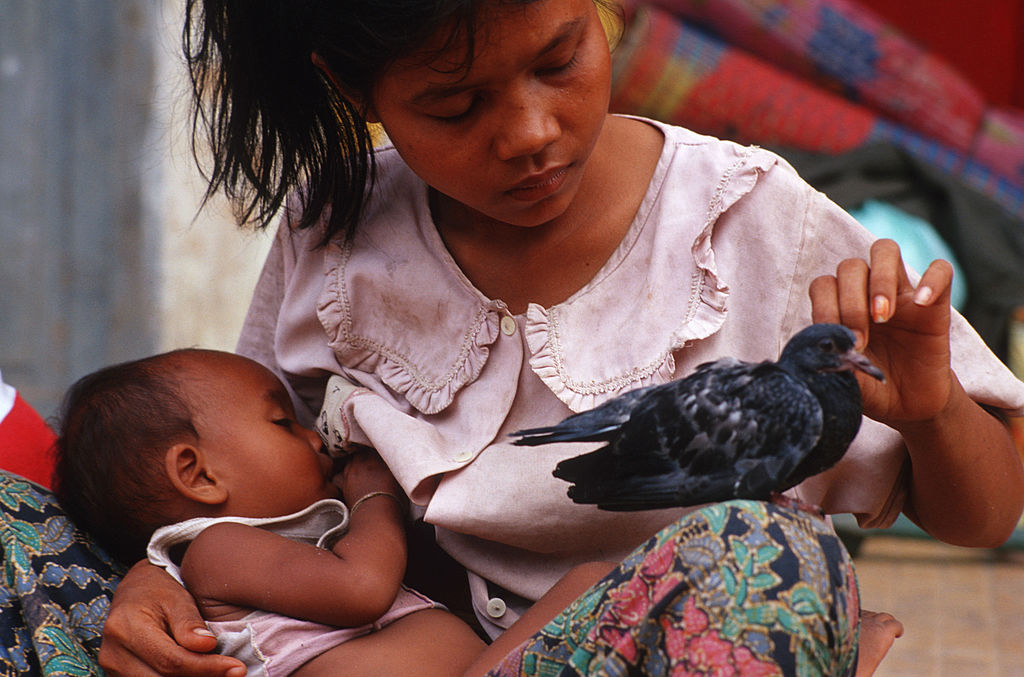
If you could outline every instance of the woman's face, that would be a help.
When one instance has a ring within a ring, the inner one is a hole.
[[[433,54],[449,37],[440,34],[420,51],[390,67],[376,85],[370,113],[383,124],[388,136],[411,169],[436,191],[485,217],[510,225],[529,227],[543,224],[562,214],[574,198],[607,113],[610,89],[610,55],[607,39],[593,0],[539,0],[529,3],[487,3],[479,12],[471,68],[465,70],[465,41],[456,40],[447,50]]]

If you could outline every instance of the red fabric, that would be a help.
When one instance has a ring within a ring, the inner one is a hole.
[[[936,2],[932,0],[858,0],[931,51],[950,62],[970,79],[985,95],[988,102],[995,105],[1024,107],[1024,50],[1021,46],[1021,37],[1024,33],[1024,0],[989,0],[977,3],[955,2]]]
[[[615,54],[615,75],[610,106],[612,111],[644,116],[688,127],[695,131],[749,144],[793,147],[816,152],[839,153],[861,146],[870,138],[878,117],[872,110],[826,90],[689,26],[672,14],[652,6],[640,7]]]
[[[871,111],[769,66],[738,51],[729,51],[723,55],[715,72],[693,86],[685,115],[699,128],[711,129],[715,122],[725,120],[728,125],[717,130],[721,136],[745,138],[762,144],[814,149],[830,153],[841,153],[862,145],[871,133],[877,118]]]
[[[37,412],[17,394],[13,407],[7,416],[0,421],[0,468],[22,476],[50,489],[54,462],[52,446],[57,436]]]

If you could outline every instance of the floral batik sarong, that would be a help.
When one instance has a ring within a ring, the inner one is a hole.
[[[0,471],[0,554],[3,566],[3,587],[0,591],[0,674],[11,677],[81,675],[102,675],[96,662],[103,627],[115,586],[124,570],[108,557],[71,523],[50,492],[17,476]]]
[[[699,509],[658,533],[488,674],[492,677],[546,677],[652,675],[710,675],[735,677],[781,675],[836,677],[854,673],[856,665],[859,607],[853,562],[829,525],[807,512],[753,501],[734,501]]]

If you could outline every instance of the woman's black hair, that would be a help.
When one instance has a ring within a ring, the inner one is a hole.
[[[466,59],[462,66],[468,69],[473,53],[474,25],[483,0],[188,0],[182,40],[193,93],[193,151],[202,166],[200,146],[208,144],[212,153],[206,198],[222,190],[234,204],[240,221],[265,227],[274,219],[292,192],[299,188],[300,209],[294,227],[309,228],[329,215],[320,245],[324,245],[340,232],[350,237],[360,217],[374,181],[373,136],[360,105],[371,103],[374,85],[385,70],[397,60],[415,52],[443,28],[449,30],[446,47],[465,37]],[[333,76],[333,81],[312,61],[315,53]],[[528,3],[536,0],[488,0],[492,2]]]
[[[213,156],[208,170],[207,199],[221,189],[235,205],[240,221],[264,227],[272,221],[295,188],[302,187],[296,228],[307,228],[317,224],[330,209],[322,245],[339,233],[351,234],[374,181],[373,135],[355,101],[370,102],[374,83],[389,65],[418,46],[445,23],[471,21],[476,0],[409,0],[393,2],[378,0],[188,0],[183,40],[193,93],[193,150],[200,159],[198,138],[203,134]],[[346,98],[313,61],[315,53],[351,98]]]
[[[163,513],[168,500],[175,495],[165,472],[163,452],[176,442],[198,438],[190,405],[181,392],[172,367],[166,358],[184,350],[107,367],[79,379],[65,395],[58,425],[53,492],[74,523],[91,535],[111,556],[128,565],[145,556],[145,547],[154,529],[167,523]]]

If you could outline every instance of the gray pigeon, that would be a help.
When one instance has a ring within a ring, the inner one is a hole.
[[[554,426],[517,431],[515,444],[529,446],[560,442],[607,442],[602,448],[558,463],[553,475],[573,484],[567,493],[573,501],[618,511],[688,506],[737,498],[769,500],[808,477],[828,469],[840,460],[860,426],[862,411],[861,394],[853,369],[884,381],[882,372],[854,349],[853,332],[836,324],[814,324],[797,333],[787,344],[777,362],[748,363],[730,357],[700,365],[694,373],[684,379],[630,391],[591,410],[571,416]]]

